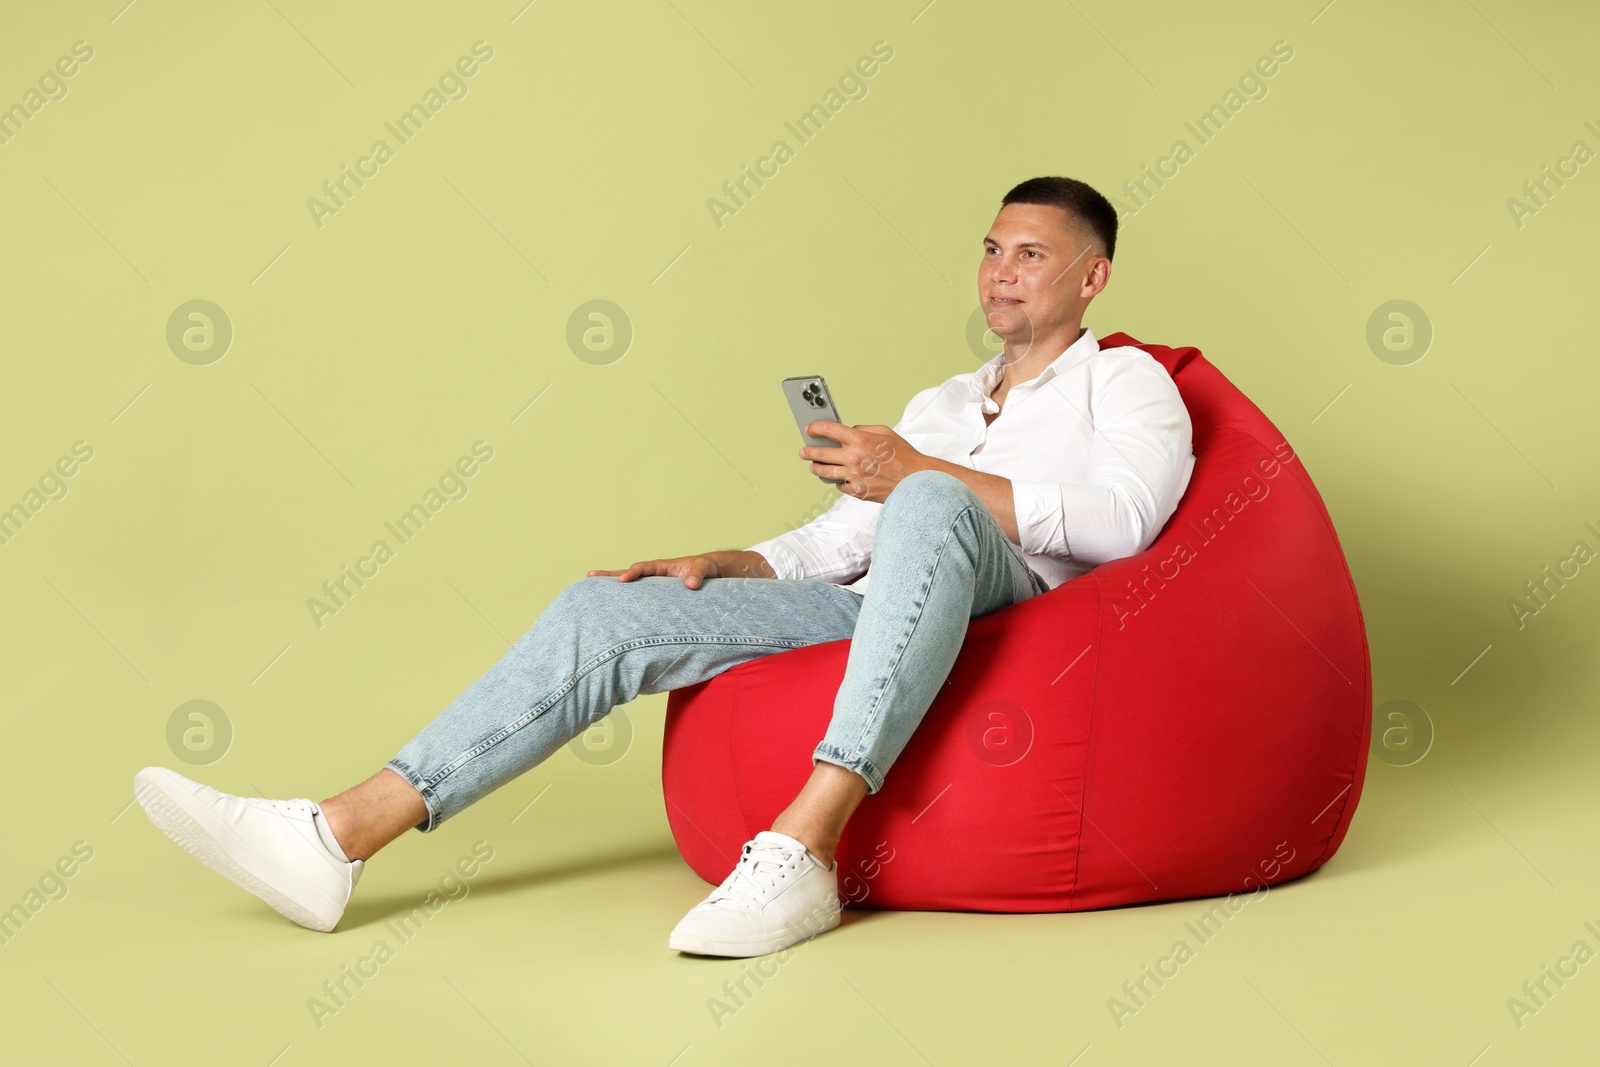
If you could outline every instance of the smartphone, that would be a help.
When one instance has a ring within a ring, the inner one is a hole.
[[[838,441],[805,433],[805,428],[810,422],[821,419],[842,422],[825,381],[821,376],[805,376],[784,379],[782,387],[806,446],[823,447],[838,447]],[[828,484],[843,484],[843,479],[831,479],[818,475],[819,479]]]

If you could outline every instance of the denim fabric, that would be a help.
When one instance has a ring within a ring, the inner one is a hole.
[[[854,770],[876,793],[944,682],[964,640],[969,620],[1049,590],[970,488],[944,471],[919,471],[903,479],[886,498],[876,523],[872,583],[864,596],[838,585],[807,579],[715,578],[692,590],[680,578],[651,576],[620,583],[614,576],[583,577],[563,590],[504,655],[386,764],[419,789],[429,814],[417,828],[426,831],[548,758],[619,704],[703,681],[747,660],[817,643],[851,638],[846,671],[835,699],[832,720],[813,757]]]

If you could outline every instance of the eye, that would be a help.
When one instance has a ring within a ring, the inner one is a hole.
[[[1026,250],[1025,254],[1034,256],[1038,256],[1037,250],[1033,250],[1029,249],[1031,250]]]

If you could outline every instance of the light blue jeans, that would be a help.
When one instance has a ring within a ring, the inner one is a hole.
[[[420,791],[429,815],[416,829],[426,831],[535,766],[610,712],[638,696],[690,686],[754,658],[822,642],[852,639],[829,727],[812,756],[857,772],[875,794],[948,676],[970,621],[1048,589],[966,483],[942,471],[919,471],[901,480],[885,500],[875,526],[871,582],[865,595],[813,579],[714,578],[691,590],[679,577],[649,576],[622,583],[613,576],[583,577],[563,590],[503,656],[386,764]]]

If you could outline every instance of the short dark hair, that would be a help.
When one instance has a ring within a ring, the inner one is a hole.
[[[1116,210],[1104,196],[1084,182],[1065,177],[1048,176],[1029,179],[1013,187],[1002,199],[1002,206],[1017,203],[1055,206],[1064,210],[1090,229],[1102,242],[1108,259],[1113,258],[1118,224]]]

